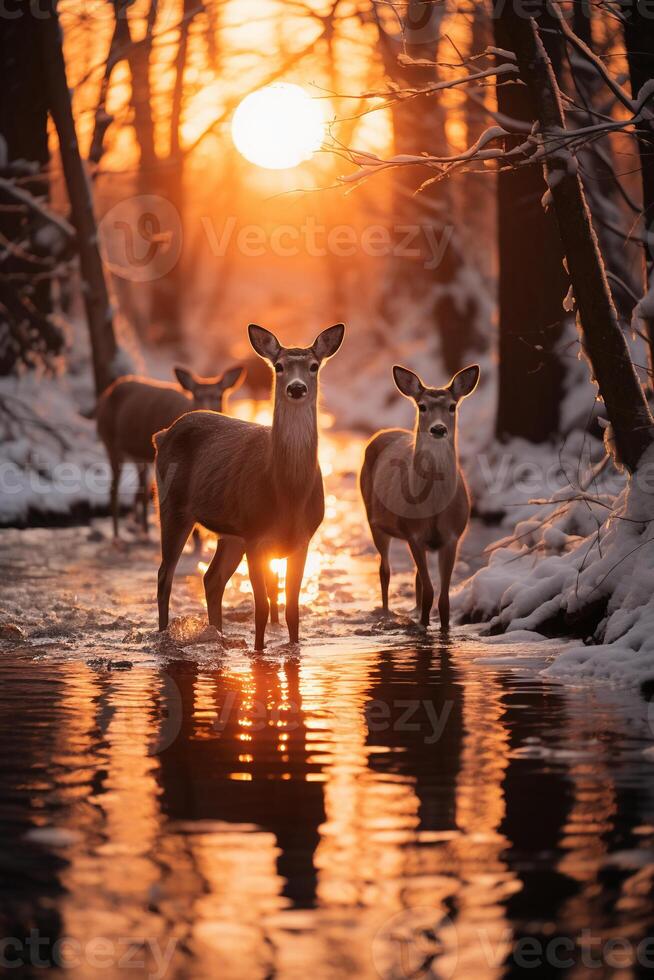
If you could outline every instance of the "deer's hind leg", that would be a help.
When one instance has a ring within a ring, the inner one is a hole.
[[[265,570],[266,582],[266,588],[270,605],[270,620],[272,624],[279,624],[279,610],[278,606],[279,580],[277,572],[270,568],[268,563]]]
[[[419,615],[421,613],[422,603],[422,583],[420,573],[416,570],[415,582],[416,609]]]
[[[138,464],[139,486],[137,493],[137,500],[140,506],[141,518],[141,523],[144,534],[147,536],[149,532],[148,513],[148,505],[150,493],[149,472],[149,467],[148,463]]]
[[[222,631],[222,604],[225,588],[235,571],[242,558],[244,551],[244,543],[241,538],[227,537],[221,537],[218,542],[215,554],[204,576],[204,585],[209,623]]]
[[[371,526],[371,530],[374,542],[380,555],[380,560],[379,573],[381,590],[382,606],[384,612],[388,613],[389,609],[388,597],[389,595],[390,571],[389,553],[391,540],[390,536],[380,529]]]
[[[265,562],[265,555],[255,549],[247,549],[246,553],[248,562],[249,575],[253,591],[255,608],[255,642],[254,649],[259,652],[265,648],[265,630],[269,613],[269,602],[266,589]]]
[[[113,529],[113,535],[116,540],[119,538],[119,490],[123,461],[119,456],[110,456],[110,462],[112,477],[110,495],[110,501]]]
[[[169,603],[174,573],[181,554],[194,524],[193,519],[177,512],[167,512],[160,503],[161,519],[161,562],[158,574],[158,593],[159,631],[164,630],[168,626],[169,616]]]

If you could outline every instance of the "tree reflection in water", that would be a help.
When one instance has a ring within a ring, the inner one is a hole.
[[[98,936],[143,962],[142,969],[177,977],[342,976],[513,976],[521,972],[514,946],[522,937],[546,943],[559,935],[577,942],[586,928],[601,942],[618,935],[635,946],[652,926],[649,869],[611,855],[651,847],[654,803],[637,733],[625,729],[609,698],[568,691],[479,662],[476,644],[426,645],[380,650],[307,648],[299,658],[232,651],[207,665],[177,659],[161,671],[148,667],[100,673],[80,663],[6,662],[0,699],[2,830],[4,936],[21,937],[38,928],[43,956],[62,966],[56,940],[76,941],[81,953],[71,966],[75,978],[98,974],[87,948]],[[533,976],[552,976],[551,964],[535,965]],[[585,976],[589,969],[576,958],[572,976]]]

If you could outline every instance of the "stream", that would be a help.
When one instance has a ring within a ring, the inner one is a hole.
[[[131,533],[116,547],[105,518],[88,527],[0,531],[0,890],[0,969],[9,976],[40,977],[46,968],[70,977],[233,978],[380,978],[628,977],[648,976],[654,963],[654,713],[643,699],[625,690],[568,688],[543,678],[539,671],[561,646],[557,641],[506,644],[486,641],[477,627],[455,627],[445,639],[436,625],[425,635],[409,620],[413,572],[399,548],[391,587],[396,618],[379,619],[376,566],[358,504],[352,466],[337,452],[327,478],[327,518],[312,550],[303,592],[302,647],[288,647],[283,627],[269,628],[267,651],[252,654],[252,608],[243,567],[228,589],[225,637],[205,630],[201,573],[211,554],[184,553],[173,593],[173,627],[163,639],[155,630],[157,545]],[[478,566],[490,530],[474,525],[464,543],[458,579]]]

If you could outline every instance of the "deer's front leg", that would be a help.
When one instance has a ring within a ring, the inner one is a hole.
[[[286,620],[289,632],[289,639],[291,643],[299,643],[299,599],[308,549],[308,544],[303,546],[289,556],[287,563],[287,568],[285,592],[286,596]]]
[[[452,573],[456,559],[458,540],[447,544],[442,547],[439,553],[440,583],[440,593],[438,606],[441,626],[444,631],[449,628],[450,612],[449,590]]]
[[[249,575],[253,591],[255,607],[255,650],[260,651],[264,649],[265,643],[265,630],[269,613],[269,602],[267,593],[265,567],[266,559],[260,550],[247,550],[246,554],[248,563]]]
[[[409,546],[414,559],[422,587],[421,617],[420,621],[423,626],[429,626],[431,610],[434,598],[434,591],[430,576],[425,546],[420,542],[415,540],[409,539]]]

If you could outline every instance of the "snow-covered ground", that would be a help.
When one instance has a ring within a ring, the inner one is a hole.
[[[457,595],[456,606],[466,619],[489,620],[491,632],[537,631],[563,633],[568,630],[593,639],[594,644],[576,645],[562,653],[546,670],[549,675],[579,684],[602,680],[625,686],[649,685],[654,679],[654,488],[652,481],[654,450],[647,451],[638,470],[617,499],[597,491],[593,486],[582,492],[571,487],[552,502],[543,504],[540,515],[518,523],[512,536],[495,545],[488,565],[466,582]]]
[[[525,649],[535,650],[540,669],[573,684],[596,678],[635,687],[654,675],[651,530],[649,523],[641,523],[637,511],[647,506],[646,498],[633,492],[608,530],[599,528],[609,506],[598,497],[547,505],[542,520],[528,519],[516,527],[516,539],[496,546],[497,529],[474,519],[462,546],[455,576],[454,610],[467,619],[489,620],[496,630],[506,630],[507,657],[523,658]],[[125,519],[123,542],[113,543],[108,518],[97,518],[85,527],[9,529],[0,532],[0,560],[3,570],[0,618],[6,642],[26,643],[36,655],[150,663],[168,652],[190,647],[204,658],[230,645],[252,645],[252,602],[244,563],[226,592],[227,623],[226,638],[206,628],[202,575],[216,542],[207,537],[202,556],[193,555],[190,544],[181,559],[173,592],[172,613],[176,621],[164,638],[156,632],[156,570],[158,563],[157,531],[148,542]],[[302,635],[305,641],[369,642],[371,637],[397,645],[421,635],[410,616],[413,605],[413,566],[402,543],[394,543],[391,605],[397,617],[384,621],[375,612],[379,604],[376,552],[371,542],[356,481],[364,440],[332,433],[322,440],[321,460],[326,477],[326,518],[311,548],[303,591]],[[609,602],[599,637],[604,645],[593,647],[556,641],[539,646],[539,631],[560,612],[570,613],[594,590]],[[286,644],[285,626],[269,627],[268,640],[274,647]],[[474,638],[487,627],[457,627],[456,636]],[[436,610],[431,633],[439,635]],[[433,575],[437,582],[436,561],[432,559]]]
[[[201,576],[215,549],[214,537],[204,539],[202,555],[194,555],[191,542],[181,559],[173,591],[171,612],[177,621],[163,640],[156,632],[156,572],[159,560],[157,529],[147,541],[127,518],[123,521],[123,538],[117,545],[112,539],[109,518],[97,518],[84,527],[11,529],[0,530],[0,560],[3,570],[3,585],[0,594],[0,620],[8,640],[21,637],[37,651],[56,649],[58,655],[146,659],[179,642],[188,645],[200,634],[218,648],[225,639],[204,630],[207,618]],[[357,485],[357,473],[363,449],[363,440],[335,435],[322,440],[321,461],[326,480],[326,517],[311,547],[303,589],[302,635],[307,639],[384,636],[416,638],[418,631],[409,616],[414,604],[414,572],[406,548],[397,542],[393,550],[394,575],[391,587],[391,604],[398,617],[386,622],[373,613],[380,604],[376,552],[371,541]],[[253,629],[252,603],[246,565],[242,563],[226,593],[228,643],[251,645]],[[478,522],[464,541],[456,574],[458,581],[482,565],[484,547],[494,532]],[[286,627],[269,627],[269,642],[275,645],[286,643]],[[433,561],[433,575],[437,581],[437,561]],[[436,612],[434,632],[438,633]]]
[[[591,603],[599,612],[596,621],[572,624],[599,646],[574,645],[551,661],[547,671],[573,684],[597,680],[637,687],[654,677],[654,613],[648,489],[626,492],[624,476],[609,466],[595,472],[604,450],[599,440],[587,434],[588,421],[599,409],[583,363],[570,356],[561,418],[567,433],[561,442],[536,447],[515,439],[503,445],[494,438],[495,372],[490,354],[478,357],[482,368],[480,387],[461,407],[459,446],[476,513],[481,516],[464,543],[456,571],[454,609],[465,622],[491,622],[491,629],[536,641],[540,631],[564,634],[577,612]],[[323,374],[323,468],[327,476],[328,508],[308,569],[305,597],[309,600],[304,629],[316,637],[325,631],[323,618],[337,598],[339,630],[366,634],[399,628],[397,623],[370,625],[369,614],[377,603],[376,563],[356,485],[363,443],[361,434],[389,425],[413,425],[413,409],[392,384],[389,360],[398,359],[419,370],[427,383],[445,384],[438,356],[413,324],[416,341],[410,344],[411,327],[397,338],[397,359],[353,318],[339,362]],[[152,637],[157,547],[134,538],[118,551],[111,542],[106,519],[95,518],[90,526],[61,531],[29,529],[0,531],[0,545],[6,569],[19,568],[16,576],[4,574],[0,622],[17,624],[33,642],[45,630],[71,629],[90,648],[97,646],[97,631],[110,638],[109,651],[126,635],[147,634],[142,650],[159,649],[160,639]],[[50,378],[31,374],[1,380],[0,525],[64,522],[106,512],[110,481],[109,467],[95,431],[90,375],[82,342],[66,374]],[[25,554],[38,555],[42,574],[69,584],[76,578],[65,558],[67,554],[87,570],[72,602],[69,589],[45,609],[31,577],[20,572]],[[184,557],[174,598],[177,616],[203,615],[201,580],[196,558]],[[414,577],[403,546],[394,547],[399,574],[392,582],[405,614],[410,610]],[[227,409],[242,417],[269,422],[269,405],[252,402],[243,388]],[[242,568],[227,596],[237,620],[249,619],[248,585]],[[171,365],[155,352],[148,357],[147,373],[166,378]],[[125,466],[121,499],[130,504],[136,487],[136,471]],[[190,365],[204,371],[213,360],[205,353]],[[250,631],[242,627],[237,638],[244,643]],[[283,630],[272,639],[283,642]]]

